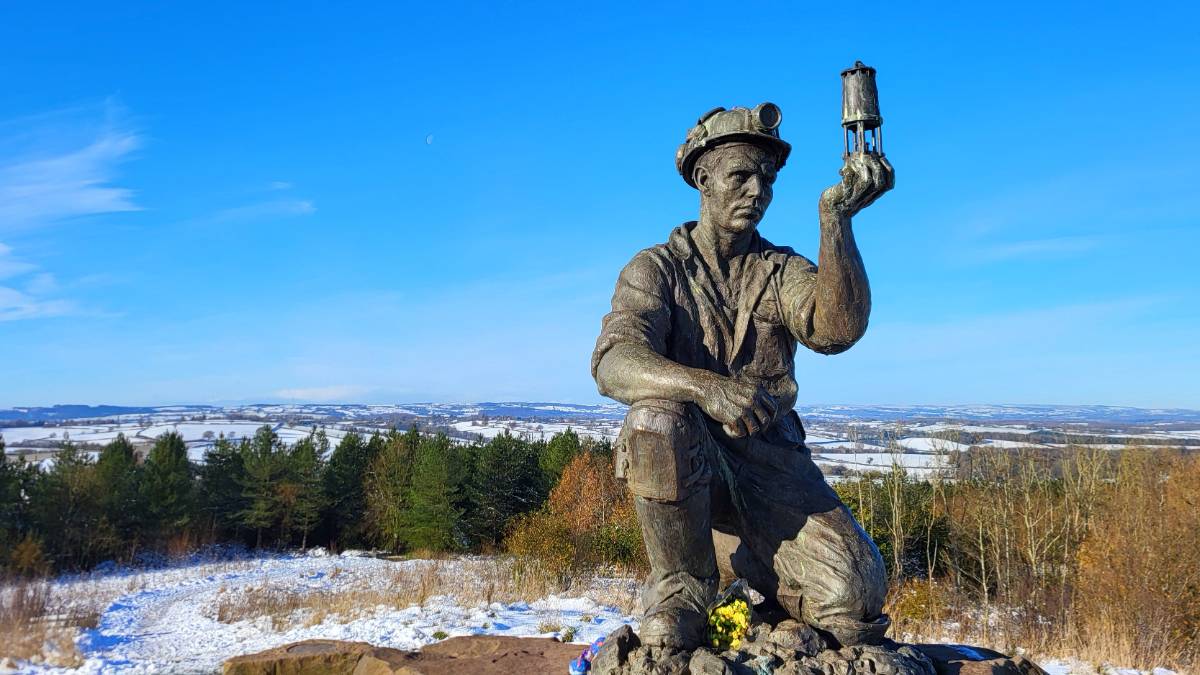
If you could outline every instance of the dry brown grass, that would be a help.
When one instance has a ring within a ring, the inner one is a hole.
[[[616,606],[627,612],[631,612],[637,598],[627,585],[611,584],[589,589],[585,580],[564,582],[559,575],[546,570],[539,561],[517,558],[471,558],[459,560],[413,560],[397,563],[396,569],[381,580],[378,575],[350,580],[327,589],[304,589],[274,587],[266,583],[255,587],[220,593],[213,610],[214,618],[225,623],[269,617],[273,630],[320,624],[331,617],[346,622],[381,609],[399,609],[423,605],[434,596],[450,596],[460,605],[476,606],[534,600],[569,590],[586,594],[597,602]],[[330,578],[337,579],[344,573],[336,567]]]
[[[951,516],[948,544],[955,555],[935,581],[907,579],[892,590],[888,606],[897,639],[970,642],[1006,651],[1022,650],[1035,655],[1077,659],[1101,669],[1107,664],[1144,669],[1164,667],[1194,673],[1200,665],[1200,568],[1194,552],[1200,551],[1200,454],[1161,449],[1128,448],[1121,452],[1070,455],[1056,474],[1035,457],[978,453],[974,466],[993,472],[987,481],[964,480],[953,486],[945,505]]]
[[[1100,508],[1078,555],[1079,567],[1072,623],[1081,651],[1104,649],[1122,656],[1126,665],[1147,668],[1165,663],[1200,667],[1200,564],[1196,557],[1200,547],[1200,456],[1150,450],[1128,450],[1124,453],[1109,497]]]
[[[8,658],[59,667],[79,667],[83,660],[74,643],[74,637],[79,627],[95,627],[98,615],[92,612],[67,611],[53,604],[49,584],[41,581],[18,581],[0,588],[0,665]]]

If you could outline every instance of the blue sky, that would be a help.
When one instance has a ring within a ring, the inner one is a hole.
[[[871,328],[855,349],[834,358],[802,353],[796,364],[802,403],[1028,402],[1200,407],[1200,286],[1194,261],[1200,246],[1200,57],[1193,4],[1143,3],[1116,10],[1102,4],[885,4],[845,12],[836,4],[706,4],[445,4],[226,3],[50,3],[7,3],[0,16],[0,406],[64,403],[158,404],[248,401],[599,400],[586,365],[619,268],[634,254],[697,213],[698,197],[674,172],[673,151],[697,116],[712,107],[777,102],[785,113],[781,133],[795,146],[761,230],[770,239],[816,258],[816,199],[840,168],[840,71],[858,59],[877,67],[888,155],[897,168],[897,187],[854,222],[875,295]]]

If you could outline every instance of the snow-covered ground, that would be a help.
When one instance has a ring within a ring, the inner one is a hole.
[[[359,555],[332,556],[317,554],[182,566],[167,569],[59,579],[52,590],[62,608],[86,612],[92,605],[100,609],[97,627],[80,631],[75,641],[84,663],[77,668],[57,668],[25,662],[0,672],[41,673],[216,673],[224,659],[300,640],[319,638],[366,641],[376,645],[411,650],[450,636],[485,634],[521,636],[568,637],[585,644],[626,624],[636,624],[626,611],[605,602],[632,597],[634,584],[631,580],[597,578],[563,596],[550,595],[533,601],[488,602],[485,596],[432,595],[417,602],[406,602],[418,585],[431,583],[422,575],[437,574],[439,587],[468,588],[479,575],[479,565],[504,568],[497,560],[477,559],[395,561]],[[246,615],[220,616],[253,594],[270,593],[286,599],[311,598],[283,615],[258,614],[252,607]],[[336,598],[362,599],[376,604],[347,607]]]
[[[514,592],[497,590],[488,578],[513,580],[521,569],[508,559],[467,557],[445,560],[386,560],[352,552],[333,557],[318,549],[308,554],[180,565],[149,571],[119,571],[56,579],[51,586],[56,607],[66,612],[98,611],[97,627],[79,630],[75,642],[83,664],[71,668],[7,661],[0,644],[0,673],[59,674],[216,673],[224,659],[301,640],[318,638],[365,641],[375,645],[410,650],[453,636],[483,634],[560,638],[585,645],[625,624],[637,627],[630,603],[638,588],[634,579],[598,577],[577,581],[571,591],[534,600],[501,601],[488,598]],[[1038,663],[1053,675],[1083,675],[1097,672],[1092,667],[1077,661],[1043,660]],[[278,599],[265,608],[250,601],[271,593]],[[1106,669],[1104,675],[1138,675],[1138,670]],[[450,594],[423,594],[423,588],[455,591]],[[1157,669],[1149,675],[1171,675],[1171,671]]]

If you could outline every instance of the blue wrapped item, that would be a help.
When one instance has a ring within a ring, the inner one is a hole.
[[[578,658],[572,661],[569,665],[569,675],[583,675],[589,672],[592,663],[600,648],[605,643],[605,638],[601,637],[592,643],[589,647],[585,648]]]

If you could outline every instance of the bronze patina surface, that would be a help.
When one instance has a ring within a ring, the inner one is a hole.
[[[713,600],[721,576],[744,578],[768,598],[769,609],[803,622],[833,648],[881,643],[890,621],[882,612],[887,582],[879,551],[826,482],[810,455],[801,421],[793,409],[798,390],[794,361],[798,345],[822,354],[836,354],[851,348],[866,331],[871,304],[870,288],[852,228],[852,218],[894,186],[894,170],[885,157],[869,148],[846,153],[840,181],[822,192],[818,205],[820,245],[816,263],[787,247],[768,242],[757,230],[771,202],[776,175],[792,149],[778,134],[782,113],[770,103],[752,108],[717,109],[701,117],[677,153],[676,165],[685,182],[700,192],[700,219],[677,226],[663,243],[639,251],[622,270],[592,358],[592,371],[601,394],[631,405],[617,444],[617,470],[634,493],[651,567],[643,599],[645,615],[638,634],[641,644],[671,650],[693,651],[704,638],[707,605]]]

